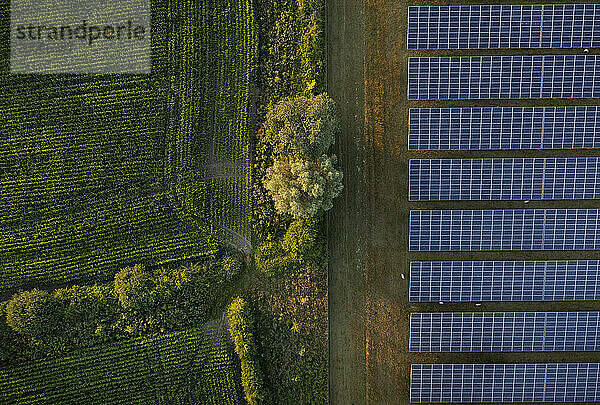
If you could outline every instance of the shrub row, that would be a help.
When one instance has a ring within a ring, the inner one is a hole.
[[[261,41],[258,74],[258,83],[261,88],[258,101],[258,122],[264,121],[269,107],[284,98],[301,94],[308,96],[321,93],[325,90],[324,56],[325,52],[324,30],[325,4],[323,0],[254,0]],[[255,240],[262,241],[277,237],[281,237],[291,222],[291,216],[281,215],[276,212],[273,202],[261,181],[266,174],[267,168],[273,166],[274,154],[272,146],[264,137],[263,129],[258,129],[255,148],[252,192],[253,208],[253,235]]]
[[[1,306],[2,321],[9,327],[0,327],[0,340],[4,343],[19,337],[30,346],[31,350],[0,351],[0,361],[11,361],[23,356],[22,352],[35,352],[35,357],[43,357],[49,354],[113,341],[121,338],[180,330],[200,325],[208,320],[214,303],[222,288],[229,284],[240,271],[241,262],[231,256],[198,264],[191,264],[171,269],[162,267],[152,272],[139,265],[124,268],[116,274],[114,282],[91,286],[75,286],[56,290],[51,293],[35,289],[15,294],[11,300]]]
[[[238,296],[233,300],[228,309],[228,315],[230,331],[232,337],[235,345],[235,349],[240,359],[241,367],[241,379],[245,397],[249,405],[257,405],[262,403],[265,398],[265,394],[263,391],[263,385],[262,376],[257,359],[256,349],[253,334],[253,320],[247,302]]]
[[[323,31],[324,23],[323,18],[325,11],[325,4],[324,0],[298,0],[298,24],[300,33],[299,48],[300,62],[301,66],[300,71],[301,79],[303,84],[302,91],[305,95],[310,95],[324,90],[324,66],[325,56],[324,35]]]

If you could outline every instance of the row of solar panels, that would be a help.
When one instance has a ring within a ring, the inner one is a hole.
[[[480,251],[503,250],[579,250],[600,249],[600,209],[536,209],[534,210],[412,210],[410,214],[409,251]]]
[[[410,351],[417,352],[472,352],[525,351],[600,351],[600,312],[485,312],[469,313],[461,312],[459,313],[412,313],[410,317]]]
[[[600,363],[554,363],[550,364],[411,364],[410,403],[442,403],[537,402],[573,402],[580,403],[600,400]]]
[[[509,158],[487,159],[411,159],[409,165],[409,200],[427,201],[432,200],[529,200],[552,199],[593,199],[600,198],[600,158]]]
[[[545,5],[482,5],[460,6],[413,6],[408,9],[409,18],[407,40],[408,49],[528,48],[555,48],[596,47],[600,46],[600,4],[547,4]]]
[[[568,107],[495,107],[473,108],[413,108],[409,110],[409,125],[408,146],[409,150],[482,150],[505,149],[555,149],[600,148],[600,108],[596,106],[570,106]]]
[[[581,98],[600,97],[600,55],[534,55],[532,56],[476,56],[454,57],[410,57],[408,63],[408,99],[512,99],[535,98]]]
[[[569,260],[565,261],[417,261],[410,263],[410,284],[409,301],[414,302],[440,302],[453,301],[457,302],[506,301],[554,301],[577,300],[600,300],[600,260]]]

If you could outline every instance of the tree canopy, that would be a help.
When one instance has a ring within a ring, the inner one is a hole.
[[[317,159],[298,156],[282,156],[277,158],[272,166],[268,169],[264,181],[265,188],[270,192],[278,212],[291,215],[295,217],[314,217],[320,210],[327,211],[333,206],[333,200],[342,191],[342,173],[334,168],[335,156],[322,155]]]
[[[302,155],[317,158],[326,153],[334,142],[339,126],[335,110],[335,102],[324,93],[314,97],[299,96],[283,99],[268,111],[264,128],[266,137],[273,146],[275,154]]]
[[[45,291],[37,289],[32,290],[19,293],[14,295],[7,305],[6,310],[6,314],[7,324],[16,332],[37,337],[43,337],[48,336],[55,332],[61,320],[62,313],[58,310],[59,302],[51,295]]]

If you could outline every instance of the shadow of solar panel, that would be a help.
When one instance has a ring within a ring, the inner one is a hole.
[[[412,159],[409,164],[409,200],[417,201],[440,200],[529,200],[552,199],[593,199],[600,198],[600,158],[500,158],[499,159]]]
[[[600,109],[596,106],[569,106],[565,107],[495,107],[473,108],[414,108],[409,110],[409,125],[408,146],[409,150],[458,150],[531,149],[563,149],[600,148]]]
[[[546,4],[544,5],[484,5],[450,6],[411,6],[408,10],[409,18],[407,38],[407,49],[451,49],[516,48],[559,48],[592,47],[600,46],[600,4]]]
[[[598,351],[600,347],[599,324],[600,312],[480,312],[476,313],[412,313],[410,317],[410,352],[486,352],[509,351]]]
[[[409,302],[467,301],[473,302],[484,301],[554,301],[577,300],[600,300],[600,260],[571,260],[567,261],[453,261],[433,262],[410,262],[410,283]]]
[[[579,98],[600,97],[600,81],[597,77],[600,72],[600,55],[534,55],[532,56],[483,56],[461,57],[417,57],[409,58],[408,67],[408,99],[516,99],[539,98]]]
[[[410,214],[409,251],[468,251],[491,250],[577,250],[600,249],[600,211],[595,209],[539,209],[535,210],[412,210]]]
[[[411,364],[410,399],[411,403],[441,403],[526,402],[580,402],[600,400],[600,363],[575,363],[541,364]]]

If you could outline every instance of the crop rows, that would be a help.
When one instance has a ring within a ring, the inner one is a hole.
[[[172,88],[178,96],[179,116],[178,127],[172,137],[175,155],[172,162],[180,171],[189,168],[197,168],[214,161],[239,162],[247,163],[249,159],[249,143],[248,112],[250,93],[250,81],[256,58],[256,37],[250,0],[237,0],[225,5],[215,1],[200,2],[187,0],[171,3],[170,18],[181,23],[174,24],[170,35],[171,79]]]
[[[78,280],[95,281],[94,278],[106,279],[111,277],[120,266],[141,261],[159,263],[184,257],[201,256],[215,252],[216,246],[205,230],[188,230],[164,200],[156,197],[140,197],[116,196],[112,198],[106,197],[78,211],[67,210],[37,221],[31,220],[18,227],[3,227],[0,234],[0,261],[3,265],[0,274],[3,280],[0,291],[35,282],[64,282]]]
[[[17,89],[6,90],[9,96],[2,107],[6,119],[2,125],[3,136],[0,140],[0,153],[3,157],[0,163],[0,218],[5,220],[26,215],[32,206],[37,210],[46,207],[66,203],[71,199],[85,194],[127,189],[131,192],[149,192],[157,187],[157,175],[162,169],[163,162],[159,153],[163,150],[164,134],[161,103],[156,103],[156,93],[140,86],[120,87],[114,83],[84,90],[81,84],[76,84],[42,88],[34,92],[25,86]]]
[[[138,404],[161,403],[238,404],[239,382],[235,381],[235,355],[228,346],[226,329],[215,328],[207,330],[199,329],[144,339],[138,339],[108,346],[96,348],[73,355],[41,361],[35,361],[0,370],[0,403],[39,404],[63,404],[67,403],[90,404]]]
[[[249,128],[250,81],[255,64],[257,39],[252,14],[252,0],[238,0],[225,4],[214,1],[200,2],[190,0],[172,3],[169,18],[187,22],[182,26],[176,24],[171,32],[169,50],[172,68],[170,75],[178,109],[178,123],[171,128],[169,139],[169,157],[166,171],[178,183],[174,190],[177,197],[184,209],[207,222],[236,229],[249,238],[250,141]],[[239,176],[225,179],[219,168],[239,164]],[[209,172],[208,167],[215,168],[209,185],[201,184],[208,180],[200,174]],[[189,178],[203,178],[200,182],[192,183]],[[213,194],[204,194],[213,189],[218,191]]]
[[[0,156],[0,219],[0,292],[35,283],[95,281],[110,278],[120,267],[137,262],[154,263],[214,253],[216,247],[205,225],[216,224],[229,228],[249,239],[248,231],[250,174],[248,115],[251,73],[255,63],[256,40],[250,0],[238,0],[225,6],[214,0],[207,2],[185,0],[176,2],[153,3],[153,15],[157,20],[157,37],[152,39],[159,74],[166,71],[168,80],[157,81],[155,76],[30,76],[5,79],[0,85],[3,96],[0,106],[6,119],[1,123]],[[209,164],[217,169],[223,163],[240,165],[239,175],[234,178],[209,180],[207,188],[202,182],[175,187],[178,179]],[[211,194],[198,198],[199,190],[211,190]],[[211,202],[200,206],[194,204],[201,201]],[[167,83],[171,90],[160,88]]]
[[[246,176],[248,172],[242,169],[234,170],[234,173],[241,171],[241,177],[237,174],[231,177],[215,178],[207,178],[199,176],[185,176],[177,185],[179,194],[185,198],[181,199],[184,210],[191,213],[197,217],[209,218],[214,232],[215,228],[224,228],[227,232],[218,234],[220,239],[224,239],[235,246],[240,237],[249,241],[250,237],[247,210],[250,204],[247,189],[250,185],[250,178]],[[225,236],[228,232],[235,235],[232,239]]]
[[[191,228],[177,216],[166,197],[164,186],[165,112],[164,95],[148,78],[132,76],[84,78],[31,76],[18,81],[13,79],[2,91],[9,97],[3,98],[0,105],[6,118],[1,125],[0,153],[3,157],[0,164],[0,292],[28,284],[82,281],[97,281],[110,278],[120,267],[137,262],[159,263],[180,258],[212,254],[217,248],[207,229]]]

